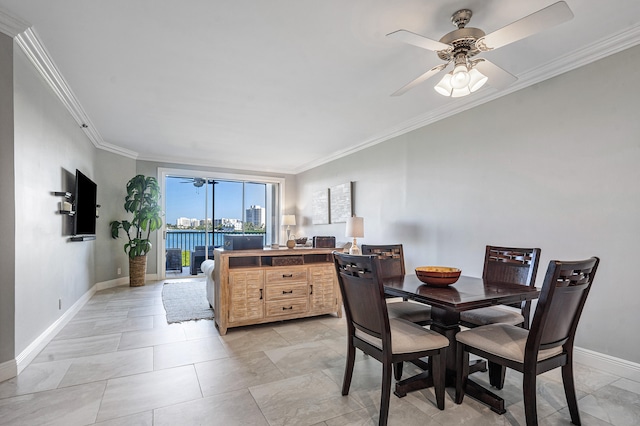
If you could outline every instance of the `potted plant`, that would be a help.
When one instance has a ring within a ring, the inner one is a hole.
[[[147,254],[151,249],[152,245],[149,239],[152,231],[158,230],[162,225],[162,214],[159,203],[160,197],[160,189],[156,177],[146,177],[142,175],[137,175],[128,182],[126,188],[127,194],[125,198],[124,209],[128,212],[133,214],[133,220],[114,221],[110,222],[112,239],[118,238],[121,229],[125,231],[128,241],[124,246],[124,251],[129,255],[129,264],[130,286],[143,286],[145,282],[147,258]]]

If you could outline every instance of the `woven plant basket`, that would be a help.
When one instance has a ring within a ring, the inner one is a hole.
[[[129,259],[129,264],[130,286],[133,287],[144,286],[145,284],[146,271],[147,261],[147,255],[139,256]]]

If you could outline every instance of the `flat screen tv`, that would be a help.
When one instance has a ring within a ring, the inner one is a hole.
[[[76,169],[75,191],[74,198],[75,209],[74,220],[74,235],[81,236],[94,236],[96,232],[97,187],[98,185],[77,169]]]

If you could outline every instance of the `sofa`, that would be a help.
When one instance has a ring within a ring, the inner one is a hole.
[[[214,308],[214,272],[215,262],[211,258],[206,260],[201,263],[201,268],[206,277],[206,296],[211,308]]]

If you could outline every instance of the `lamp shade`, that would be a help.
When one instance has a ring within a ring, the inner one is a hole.
[[[296,225],[296,222],[295,215],[282,215],[282,225]]]
[[[345,236],[347,237],[360,238],[364,237],[364,221],[363,217],[358,217],[354,216],[347,219]]]

